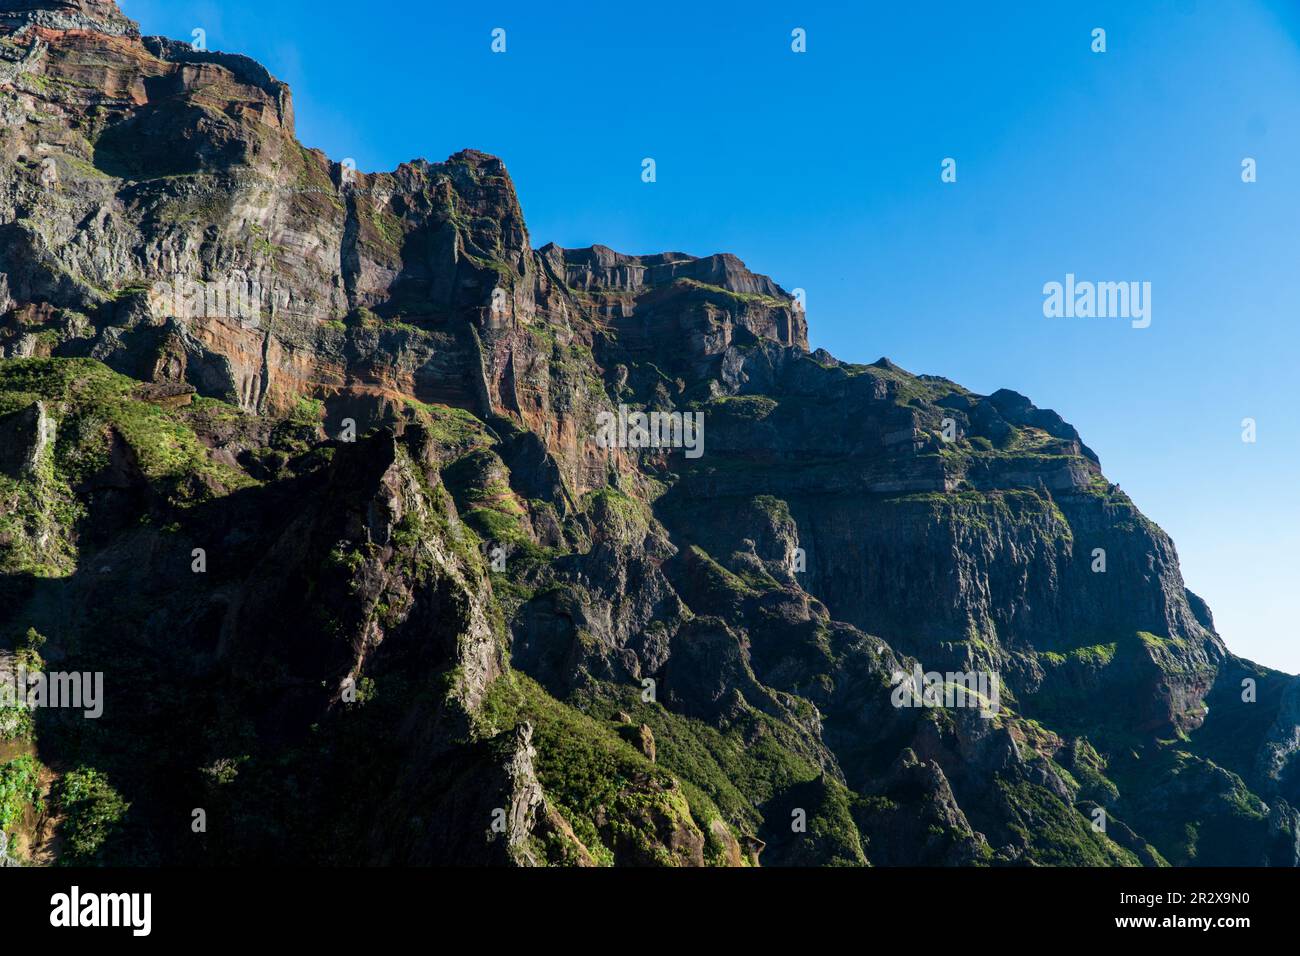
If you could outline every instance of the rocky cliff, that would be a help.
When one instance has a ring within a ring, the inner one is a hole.
[[[733,256],[630,255],[534,246],[505,164],[475,150],[368,175],[296,142],[291,92],[254,61],[142,35],[108,0],[0,0],[0,665],[105,674],[105,715],[0,708],[3,855],[36,862],[753,865],[877,864],[1294,865],[1300,860],[1300,682],[1230,655],[1204,602],[1184,588],[1173,543],[1111,482],[1070,424],[1010,390],[987,396],[880,361],[858,366],[809,349],[805,314],[792,295]],[[629,411],[701,422],[697,449],[600,439],[602,423]],[[899,679],[919,672],[939,679],[912,699]]]

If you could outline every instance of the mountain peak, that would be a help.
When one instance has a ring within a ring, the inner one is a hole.
[[[0,29],[6,34],[14,34],[32,26],[51,30],[95,32],[119,36],[139,37],[139,25],[124,15],[113,0],[0,0]]]

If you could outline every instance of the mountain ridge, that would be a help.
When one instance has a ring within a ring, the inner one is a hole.
[[[1204,602],[1184,587],[1173,543],[1109,480],[1073,425],[1009,389],[982,397],[944,379],[809,351],[807,320],[795,297],[733,256],[533,247],[516,190],[501,159],[473,150],[367,175],[296,142],[290,90],[249,59],[140,35],[110,2],[0,3],[0,434],[0,596],[13,614],[0,625],[0,660],[75,666],[154,693],[113,696],[102,724],[41,710],[12,737],[40,769],[44,797],[14,811],[17,856],[36,862],[736,865],[1300,863],[1300,681],[1230,655]],[[694,461],[667,447],[603,447],[592,439],[599,414],[619,405],[704,421],[704,455]],[[896,704],[898,679],[915,672],[997,677],[1000,709]],[[212,837],[179,824],[204,807]]]

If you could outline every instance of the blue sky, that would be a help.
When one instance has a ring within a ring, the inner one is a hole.
[[[377,0],[364,4],[297,0],[123,0],[121,7],[149,32],[186,39],[201,26],[211,48],[247,53],[294,87],[300,139],[370,171],[475,147],[502,156],[517,184],[534,244],[605,245],[631,253],[730,251],[787,287],[807,290],[812,343],[851,361],[887,356],[914,372],[942,374],[979,392],[1011,387],[1076,424],[1115,482],[1176,539],[1188,585],[1206,598],[1231,649],[1262,663],[1299,673],[1300,417],[1297,413],[1300,225],[1300,5],[1288,0],[1168,0],[896,3],[718,2],[681,7],[630,3],[453,3]],[[1141,331],[1118,319],[1046,319],[1041,288],[1068,273],[1087,280],[1152,282],[1153,324]],[[957,159],[957,183],[940,183],[940,163]],[[1241,442],[1241,421],[1258,420],[1258,443]],[[642,158],[656,159],[658,182],[641,183]],[[807,54],[789,49],[794,27],[807,30]],[[1257,159],[1258,182],[1240,181],[1244,157]],[[1091,52],[1091,31],[1107,30],[1107,53]],[[495,27],[506,29],[507,53],[489,50]]]

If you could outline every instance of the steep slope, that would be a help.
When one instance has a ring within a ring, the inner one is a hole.
[[[297,144],[290,91],[250,59],[142,36],[110,1],[0,2],[0,599],[0,663],[105,673],[106,715],[0,710],[1,854],[37,861],[791,865],[1300,863],[1300,682],[1231,656],[1202,601],[1184,588],[1172,542],[1111,482],[1070,424],[1011,391],[981,397],[942,379],[810,353],[804,313],[791,295],[732,256],[627,256],[605,249],[534,248],[504,163],[475,151],[368,175]],[[599,442],[600,416],[620,408],[702,416],[702,452]],[[973,696],[900,707],[899,678],[918,671],[992,678]]]

